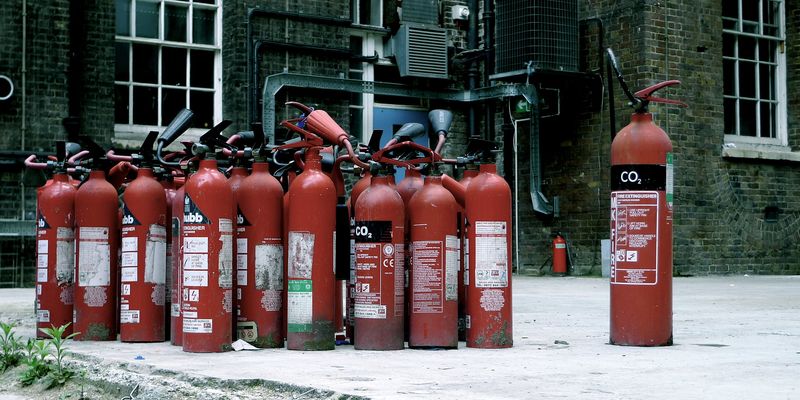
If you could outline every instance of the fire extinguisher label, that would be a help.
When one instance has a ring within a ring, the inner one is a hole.
[[[372,243],[383,242],[388,243],[392,242],[392,221],[356,221],[355,230],[355,243],[362,243],[368,242]]]
[[[110,259],[109,228],[105,227],[79,227],[78,260],[78,281],[81,286],[106,286],[110,285]]]
[[[450,301],[454,301],[458,299],[458,276],[460,252],[460,244],[459,240],[456,236],[446,235],[445,248],[446,252],[445,257],[445,300]]]
[[[503,221],[476,221],[473,226],[475,233],[475,286],[479,288],[502,288],[508,286],[507,224]]]
[[[673,205],[674,182],[673,157],[673,153],[666,153],[666,186],[665,190],[666,192],[666,198],[667,206],[671,209]]]
[[[218,256],[218,262],[219,274],[218,283],[221,288],[226,289],[232,288],[233,278],[233,238],[231,234],[222,234],[220,237],[221,245],[221,249]]]
[[[145,248],[145,259],[144,282],[162,285],[166,283],[166,227],[156,224],[150,225]]]
[[[259,290],[275,291],[282,290],[283,286],[282,260],[283,254],[283,249],[282,245],[272,244],[260,244],[255,246],[254,265],[254,270],[255,288]],[[270,311],[279,311],[277,310],[267,310]]]
[[[211,319],[183,318],[183,333],[213,333],[213,320]]]
[[[49,310],[37,310],[37,322],[50,322],[50,314]]]
[[[288,282],[287,305],[287,331],[296,333],[299,332],[312,332],[313,283],[310,279],[307,280],[291,280]]]
[[[124,324],[128,323],[133,324],[138,324],[140,321],[140,310],[120,310],[120,323]]]
[[[442,241],[414,241],[411,245],[412,285],[411,306],[414,313],[442,313],[444,306],[446,272],[443,257],[444,250]]]
[[[185,194],[184,199],[184,211],[183,220],[184,224],[210,224],[211,222],[193,201],[188,194]]]
[[[667,185],[667,165],[643,164],[630,164],[626,165],[612,165],[611,170],[611,191],[638,190],[651,190],[664,191]]]
[[[312,269],[314,253],[315,235],[309,232],[298,232],[294,231],[288,233],[288,277],[294,279],[311,279],[312,275]]]
[[[66,227],[58,227],[56,239],[56,280],[59,285],[64,285],[73,283],[74,279],[74,229]]]
[[[611,251],[612,255],[610,275],[611,284],[642,285],[655,285],[658,280],[658,236],[661,193],[654,191],[623,191],[611,193]]]
[[[138,219],[131,213],[126,204],[123,204],[123,210],[122,225],[130,226],[135,225],[140,225],[140,223]]]

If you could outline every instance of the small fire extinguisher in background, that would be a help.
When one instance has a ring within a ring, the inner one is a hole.
[[[552,242],[552,274],[559,276],[563,276],[567,274],[567,242],[561,234],[562,233],[558,232],[554,234],[554,238]]]

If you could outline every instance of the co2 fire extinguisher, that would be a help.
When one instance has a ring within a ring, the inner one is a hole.
[[[46,339],[47,335],[40,329],[70,324],[73,319],[74,269],[74,218],[74,205],[76,190],[67,174],[66,163],[66,150],[64,141],[58,141],[57,146],[57,162],[39,163],[33,162],[35,156],[29,157],[25,164],[29,168],[53,170],[53,176],[50,182],[37,190],[37,203],[36,230],[37,244],[36,299],[37,337]],[[64,334],[68,335],[72,333],[74,326],[69,325]]]
[[[630,124],[616,134],[611,147],[611,244],[610,343],[620,345],[649,346],[671,345],[673,341],[672,330],[672,260],[673,164],[672,145],[666,133],[653,123],[653,116],[648,111],[648,103],[655,102],[686,106],[683,102],[654,97],[653,93],[661,88],[679,84],[676,80],[662,82],[632,94],[627,89],[612,51],[608,49],[609,61],[634,109]]]

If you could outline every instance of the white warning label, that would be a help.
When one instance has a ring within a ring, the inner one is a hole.
[[[288,237],[288,277],[296,279],[311,279],[314,250],[315,234],[308,232],[289,232]]]
[[[144,281],[149,283],[162,284],[166,283],[166,229],[164,226],[153,224],[149,228],[145,252],[145,262]]]
[[[508,287],[508,264],[507,231],[506,221],[476,221],[474,225],[475,233],[475,286],[479,288]]]
[[[128,323],[133,324],[138,324],[140,321],[140,310],[120,310],[120,323],[124,324]]]
[[[106,286],[110,285],[110,247],[108,242],[109,234],[109,228],[103,227],[79,227],[79,234],[80,239],[78,245],[78,280],[80,285],[85,287],[90,286]]]
[[[210,319],[183,318],[183,333],[213,333],[213,321]]]

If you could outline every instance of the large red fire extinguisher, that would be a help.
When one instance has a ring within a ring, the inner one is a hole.
[[[127,342],[148,342],[163,341],[165,336],[164,326],[166,270],[166,195],[162,187],[156,180],[151,166],[152,160],[152,148],[157,132],[152,132],[143,143],[140,153],[144,163],[138,168],[137,177],[128,186],[123,195],[122,238],[120,276],[120,340]]]
[[[457,216],[458,206],[452,194],[442,187],[441,176],[427,176],[422,189],[413,196],[409,204],[410,238],[409,306],[409,346],[413,348],[426,347],[458,348],[458,279],[459,245],[457,233]]]
[[[356,328],[355,333],[355,348],[361,350],[387,350],[404,349],[404,288],[405,284],[404,261],[404,250],[405,212],[402,199],[395,189],[390,186],[387,167],[380,167],[373,170],[370,186],[359,197],[356,204],[355,225],[355,234],[356,276],[354,314]]]
[[[268,165],[261,150],[257,150],[255,161],[252,166],[252,173],[242,181],[238,196],[238,234],[237,289],[240,293],[238,307],[238,337],[258,347],[267,348],[283,347],[284,339],[282,330],[283,322],[283,301],[284,279],[282,234],[283,230],[283,190],[278,180],[270,174]]]
[[[80,186],[75,196],[75,221],[76,225],[75,238],[75,278],[74,331],[81,333],[74,338],[78,340],[115,340],[117,336],[118,311],[117,307],[118,279],[118,251],[120,242],[119,207],[117,192],[107,180],[104,172],[100,167],[102,154],[94,153],[93,168],[87,181]]]
[[[443,176],[443,185],[458,199],[462,197],[469,223],[468,232],[469,262],[467,271],[469,275],[469,285],[466,290],[466,338],[468,347],[485,348],[507,348],[513,345],[511,260],[511,193],[509,185],[497,173],[492,149],[496,147],[492,143],[486,142],[476,146],[481,148],[479,174],[471,180],[467,188],[448,176]],[[480,142],[474,139],[472,144]]]
[[[560,233],[556,233],[552,242],[552,273],[556,275],[566,275],[567,271],[567,245],[566,240],[562,237]]]
[[[233,194],[224,175],[218,171],[215,155],[216,138],[221,130],[231,122],[224,121],[202,136],[200,142],[193,147],[193,152],[201,158],[197,172],[188,179],[185,186],[183,221],[183,299],[182,306],[183,328],[183,350],[189,352],[220,352],[229,350],[232,341],[233,279],[234,203]]]
[[[609,48],[609,59],[634,109],[630,123],[615,135],[611,148],[611,213],[610,332],[610,343],[620,345],[649,346],[671,345],[673,341],[672,330],[672,244],[673,182],[672,145],[666,133],[653,123],[653,116],[648,111],[648,103],[655,102],[687,106],[682,102],[654,97],[653,93],[661,88],[679,84],[676,80],[662,82],[632,94],[628,92],[613,55]]]
[[[36,298],[37,338],[47,337],[41,328],[59,327],[69,323],[64,335],[72,334],[74,286],[74,223],[75,219],[74,206],[76,190],[70,181],[65,165],[66,151],[64,142],[57,143],[57,162],[50,164],[55,168],[51,182],[37,190],[37,202],[36,231],[37,243]],[[50,165],[26,160],[26,165],[30,168],[44,169]]]

